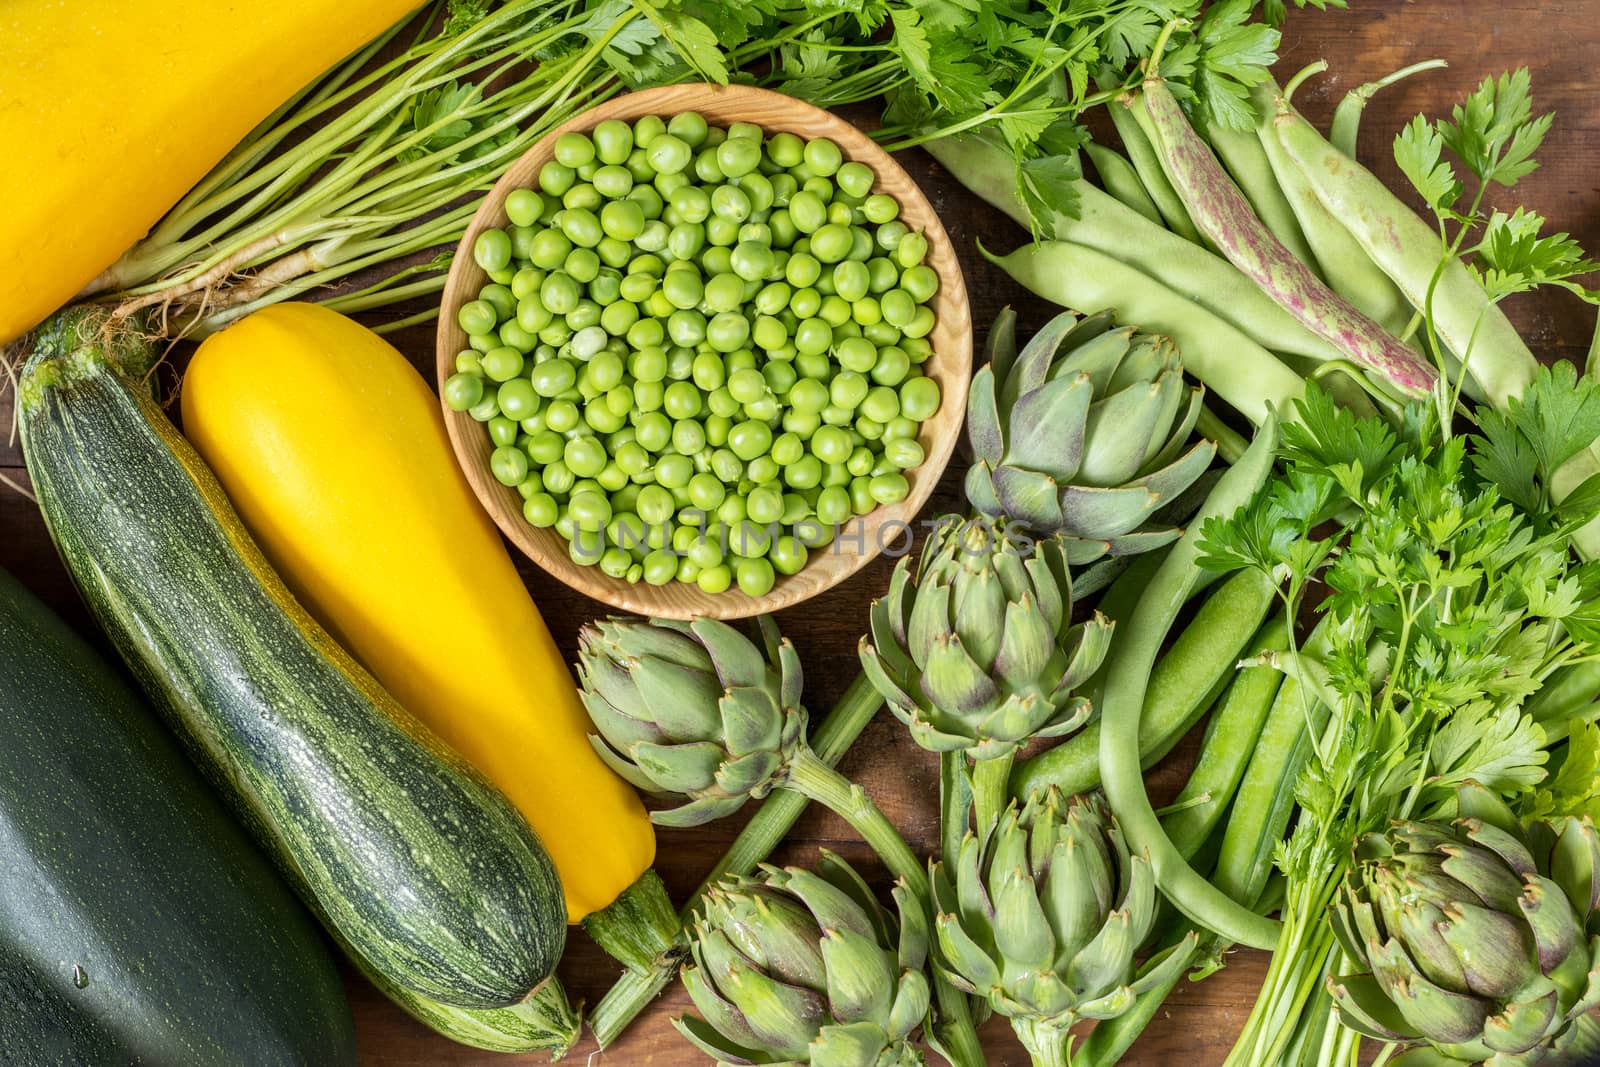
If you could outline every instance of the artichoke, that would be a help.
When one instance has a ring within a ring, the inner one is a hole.
[[[580,634],[579,673],[582,700],[600,736],[590,740],[603,760],[630,783],[649,793],[682,795],[688,802],[674,809],[652,812],[652,819],[663,826],[695,826],[733,813],[750,797],[760,798],[780,783],[791,758],[805,746],[806,714],[800,704],[802,677],[797,654],[766,618],[760,620],[763,649],[727,623],[703,618],[688,623],[666,620],[643,623],[614,619],[584,626]]]
[[[1089,701],[1072,693],[1104,661],[1112,624],[1098,613],[1087,623],[1072,626],[1071,547],[1059,536],[1033,542],[983,518],[941,521],[923,549],[914,579],[908,558],[897,565],[888,592],[871,606],[870,634],[862,639],[859,654],[868,677],[921,746],[940,752],[964,751],[977,761],[1005,757],[1031,738],[1061,736],[1079,727],[1091,713]]]
[[[929,938],[923,907],[903,880],[893,890],[899,921],[889,916],[860,877],[842,860],[825,851],[817,870],[764,868],[759,877],[733,879],[709,891],[690,944],[692,962],[683,966],[682,981],[703,1018],[688,1016],[675,1020],[676,1028],[700,1049],[725,1064],[781,1064],[823,1067],[921,1067],[924,1058],[908,1042],[930,1011],[930,985],[924,972]]]
[[[1588,818],[1534,823],[1524,828],[1496,795],[1470,785],[1460,792],[1461,817],[1450,823],[1403,823],[1363,839],[1331,910],[1332,927],[1345,952],[1363,973],[1330,977],[1328,985],[1343,1023],[1359,1033],[1408,1046],[1392,1063],[1413,1067],[1482,1064],[1491,1067],[1600,1063],[1594,1020],[1584,1017],[1600,1004],[1600,838]]]
[[[988,364],[975,375],[969,394],[968,433],[975,460],[966,477],[966,496],[978,512],[1016,522],[1037,533],[1059,533],[1119,556],[1145,551],[1175,539],[1177,531],[1150,524],[1154,513],[1194,484],[1211,463],[1216,445],[1203,440],[1185,450],[1201,410],[1203,390],[1185,383],[1179,352],[1168,338],[1113,327],[1109,313],[1078,320],[1070,311],[1056,316],[1018,354],[1015,344],[1015,315],[1007,308],[990,331]]]
[[[1032,796],[1022,808],[1013,803],[984,842],[969,832],[957,856],[935,865],[932,880],[936,917],[936,967],[958,988],[986,999],[995,1012],[1007,1016],[1037,1065],[1071,1063],[1071,1027],[1081,1019],[1111,1019],[1126,1012],[1139,994],[1175,979],[1192,954],[1198,938],[1192,933],[1136,973],[1135,954],[1156,920],[1157,893],[1148,857],[1131,855],[1116,824],[1097,797],[1083,796],[1067,801],[1054,787]]]

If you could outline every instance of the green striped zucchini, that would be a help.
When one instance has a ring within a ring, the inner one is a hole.
[[[209,470],[165,416],[146,386],[154,356],[150,345],[101,309],[75,308],[55,315],[32,339],[17,390],[24,455],[52,538],[92,611],[189,750],[346,950],[392,985],[454,1008],[503,1008],[520,1002],[553,971],[566,930],[563,898],[555,868],[524,819],[499,792],[409,715],[302,610],[253,544]]]
[[[339,975],[316,924],[196,773],[148,706],[94,651],[7,573],[0,575],[0,873],[0,1061],[45,1064],[149,1064],[164,1067],[334,1067],[355,1063],[355,1039]]]

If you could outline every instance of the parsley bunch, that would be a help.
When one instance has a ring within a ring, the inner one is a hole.
[[[1268,661],[1301,683],[1310,752],[1294,786],[1301,817],[1275,857],[1286,883],[1281,950],[1238,1049],[1252,1049],[1253,1062],[1277,1062],[1289,1037],[1270,1020],[1300,1018],[1336,950],[1324,914],[1349,862],[1354,841],[1397,820],[1452,816],[1456,786],[1471,779],[1533,810],[1584,810],[1595,802],[1593,768],[1600,765],[1600,732],[1581,723],[1540,722],[1525,706],[1558,673],[1600,655],[1600,564],[1575,562],[1568,548],[1571,533],[1600,511],[1600,497],[1586,490],[1554,505],[1546,488],[1550,474],[1600,434],[1600,384],[1565,365],[1542,371],[1525,397],[1504,415],[1483,411],[1480,433],[1445,437],[1432,403],[1411,404],[1397,428],[1378,418],[1358,418],[1313,385],[1282,433],[1284,473],[1233,518],[1209,520],[1201,530],[1202,565],[1218,571],[1255,569],[1278,578],[1292,618],[1318,592],[1318,655],[1296,647]],[[1560,774],[1549,777],[1550,747],[1571,732]]]

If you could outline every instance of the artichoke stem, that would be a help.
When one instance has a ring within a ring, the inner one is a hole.
[[[981,841],[985,840],[998,821],[1009,801],[1009,780],[1015,756],[1014,750],[1002,756],[978,760],[974,763],[972,771],[972,788],[977,837]]]
[[[900,834],[866,793],[816,756],[808,746],[802,746],[790,760],[784,785],[808,799],[823,805],[846,820],[876,853],[895,876],[904,880],[925,905],[931,900],[931,891],[925,867]]]
[[[932,920],[932,894],[927,869],[894,826],[861,788],[822,761],[808,746],[802,745],[789,761],[783,786],[823,805],[846,820],[883,861],[893,875],[905,882]],[[965,994],[943,981],[934,981],[939,1018],[937,1044],[941,1053],[955,1067],[984,1067],[985,1062]]]
[[[967,772],[965,755],[961,752],[940,752],[940,803],[941,855],[950,858],[957,856],[968,825],[968,816],[972,802],[972,784]]]
[[[1019,1039],[1027,1050],[1035,1067],[1072,1067],[1074,1039],[1069,1027],[1039,1020],[1013,1018],[1012,1022],[1013,1028]]]

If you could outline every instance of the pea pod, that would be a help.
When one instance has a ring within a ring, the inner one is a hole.
[[[1215,701],[1231,679],[1234,664],[1255,633],[1274,597],[1274,587],[1260,572],[1248,571],[1233,575],[1209,597],[1150,674],[1138,735],[1140,762],[1146,768],[1163,758]],[[1095,721],[1060,745],[1017,765],[1011,783],[1012,794],[1021,798],[1052,785],[1068,794],[1087,791],[1098,785],[1102,722]]]
[[[1286,677],[1281,683],[1238,786],[1212,880],[1218,889],[1235,899],[1254,899],[1262,892],[1272,868],[1273,851],[1286,832],[1295,803],[1295,791],[1301,770],[1312,753],[1313,735],[1321,732],[1330,712],[1326,706],[1312,697],[1296,678]],[[1309,656],[1326,651],[1326,624],[1319,624],[1303,647]]]
[[[1273,354],[1229,322],[1137,270],[1101,252],[1064,240],[1024,246],[1003,258],[984,253],[1020,283],[1041,297],[1088,315],[1113,310],[1119,321],[1137,323],[1144,329],[1169,335],[1183,354],[1185,369],[1256,425],[1264,425],[1272,409],[1283,411],[1304,392],[1306,382]]]
[[[1435,369],[1365,314],[1330,289],[1279,242],[1255,214],[1190,125],[1163,79],[1149,76],[1140,95],[1134,99],[1134,111],[1199,228],[1230,261],[1315,332],[1346,353],[1351,362],[1368,370],[1399,394],[1417,396],[1427,393],[1438,378]]]
[[[1197,564],[1199,532],[1207,517],[1230,515],[1254,495],[1272,472],[1277,438],[1276,421],[1269,418],[1244,456],[1223,476],[1182,538],[1175,544],[1145,592],[1128,626],[1117,635],[1111,651],[1112,663],[1102,714],[1101,759],[1104,791],[1120,821],[1130,849],[1147,852],[1159,887],[1185,916],[1233,941],[1262,949],[1276,945],[1279,924],[1256,914],[1212,885],[1189,865],[1163,830],[1145,790],[1139,758],[1141,719],[1149,677],[1160,648],[1200,571]]]
[[[1208,839],[1228,807],[1261,740],[1262,729],[1284,677],[1272,666],[1258,665],[1239,669],[1213,713],[1194,770],[1173,805],[1176,810],[1162,820],[1165,830],[1187,859]],[[1247,647],[1257,652],[1287,648],[1288,634],[1287,621],[1280,616],[1267,624]]]

